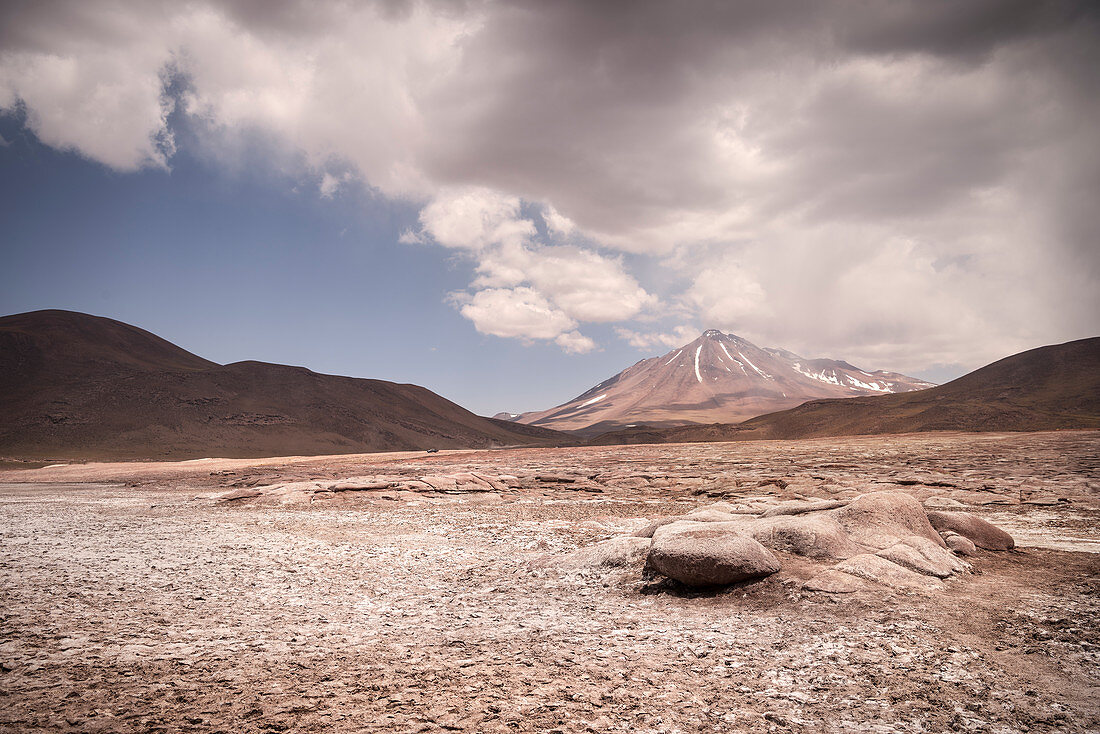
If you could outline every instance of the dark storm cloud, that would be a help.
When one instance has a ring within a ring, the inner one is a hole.
[[[1088,3],[1057,0],[974,0],[951,3],[932,3],[911,0],[903,2],[852,5],[852,12],[838,32],[838,37],[846,48],[858,53],[887,54],[925,53],[966,63],[980,63],[1001,46],[1062,32],[1082,22],[1096,21],[1096,6]]]

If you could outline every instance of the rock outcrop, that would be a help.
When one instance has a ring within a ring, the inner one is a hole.
[[[933,527],[941,533],[952,532],[967,538],[980,548],[997,551],[1011,550],[1015,544],[1011,535],[984,520],[966,512],[938,511],[928,511],[927,516]]]
[[[818,570],[802,582],[805,590],[847,594],[876,586],[908,591],[931,592],[943,588],[943,581],[970,570],[970,564],[958,556],[973,556],[978,548],[1003,551],[1014,546],[1011,535],[968,513],[928,510],[913,496],[896,490],[863,494],[848,500],[824,501],[812,500],[784,502],[751,509],[722,502],[703,507],[683,515],[657,518],[632,534],[576,551],[594,559],[605,558],[615,548],[634,560],[644,551],[648,569],[691,587],[719,586],[765,577],[782,570],[785,558],[799,557],[800,579],[817,564]],[[573,563],[568,555],[562,565]]]

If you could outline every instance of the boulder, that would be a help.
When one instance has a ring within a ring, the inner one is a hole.
[[[890,547],[879,551],[876,555],[923,575],[941,578],[946,578],[969,568],[968,564],[959,560],[948,550],[925,538],[917,536],[911,536]]]
[[[653,519],[650,523],[635,532],[633,536],[643,538],[653,538],[656,532],[661,528],[673,523],[679,522],[683,520],[683,516],[666,516]]]
[[[262,491],[255,489],[247,488],[249,489],[240,489],[232,491],[219,497],[220,501],[225,502],[229,502],[238,500],[255,498],[263,495]]]
[[[838,571],[897,589],[921,591],[933,591],[944,587],[940,581],[920,574],[877,555],[868,553],[859,555],[841,562],[834,567]]]
[[[769,575],[780,570],[780,562],[770,551],[754,539],[731,532],[726,523],[676,523],[661,529],[655,536],[648,557],[648,565],[658,572],[689,586],[698,587],[726,585]]]
[[[927,517],[933,527],[941,533],[949,531],[959,534],[972,541],[977,547],[993,551],[1009,550],[1014,548],[1014,541],[1011,535],[982,519],[966,512],[937,511],[928,511]]]
[[[334,482],[329,487],[330,491],[337,492],[349,492],[379,490],[389,489],[395,486],[395,481],[382,480],[358,479],[353,478]]]
[[[784,515],[796,515],[834,509],[846,506],[849,502],[842,500],[813,500],[811,501],[796,501],[784,503],[770,508],[763,513],[762,517],[767,518]]]
[[[915,498],[902,492],[884,491],[858,496],[844,507],[829,512],[840,524],[854,542],[866,547],[880,550],[898,543],[901,538],[916,536],[927,538],[942,547],[946,547],[942,539],[930,523],[924,508]]]
[[[817,513],[808,515],[787,515],[762,518],[747,524],[745,532],[766,547],[774,551],[787,552],[810,558],[825,558],[842,559],[865,552],[866,549],[853,542],[836,518],[824,513]]]
[[[668,516],[654,519],[650,523],[634,533],[635,537],[652,538],[658,529],[674,523],[683,521],[696,522],[729,522],[744,519],[741,517],[710,508],[701,508],[686,515]]]
[[[693,511],[680,517],[680,519],[698,522],[726,522],[740,520],[744,518],[730,513],[710,508],[704,508],[702,509]]]
[[[949,549],[958,555],[969,556],[976,554],[976,546],[972,541],[965,537],[951,531],[945,531],[942,536]]]

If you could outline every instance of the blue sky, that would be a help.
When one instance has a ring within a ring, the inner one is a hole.
[[[564,401],[639,358],[639,351],[612,337],[602,351],[572,356],[553,344],[523,342],[480,334],[446,300],[447,293],[464,288],[471,278],[471,265],[429,246],[399,244],[400,233],[416,226],[418,207],[372,194],[361,186],[349,187],[330,199],[319,196],[316,181],[282,175],[265,164],[264,150],[258,149],[246,165],[227,170],[180,151],[173,157],[171,170],[151,169],[123,174],[71,152],[58,151],[40,143],[17,114],[0,117],[0,221],[4,221],[4,267],[0,269],[0,312],[7,314],[52,307],[106,316],[145,328],[201,356],[223,363],[249,359],[305,366],[316,371],[421,384],[479,413],[543,408]]]
[[[916,0],[870,9],[839,0],[807,3],[615,3],[413,0],[370,3],[219,0],[175,4],[84,2],[0,4],[0,312],[64,307],[132,322],[219,363],[255,358],[327,372],[421,384],[479,413],[541,409],[562,402],[640,359],[688,342],[707,327],[736,333],[758,344],[941,382],[1015,352],[1100,333],[1100,130],[1100,13],[1088,2],[931,4]]]

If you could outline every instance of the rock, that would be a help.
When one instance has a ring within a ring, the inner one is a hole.
[[[419,481],[424,483],[434,490],[456,489],[458,482],[453,476],[444,475],[428,475],[419,477]]]
[[[969,565],[959,560],[948,550],[926,538],[911,535],[893,546],[879,551],[876,555],[921,574],[941,578],[945,578],[969,569]]]
[[[452,475],[456,482],[460,486],[471,486],[476,490],[490,491],[499,488],[494,486],[490,482],[478,475],[468,472],[460,472]]]
[[[264,493],[263,492],[255,489],[239,489],[220,496],[219,500],[223,502],[229,502],[237,500],[248,499],[260,496]]]
[[[937,496],[932,496],[923,501],[923,505],[927,508],[958,508],[965,507],[965,505],[958,501],[947,497]]]
[[[635,537],[652,538],[657,530],[670,524],[683,521],[698,522],[727,522],[740,520],[744,518],[735,515],[708,508],[702,508],[686,515],[661,517],[654,520],[644,527],[634,533]]]
[[[846,506],[849,502],[841,500],[817,500],[813,501],[799,501],[784,503],[766,510],[761,516],[767,518],[784,515],[798,515],[807,513],[834,509]]]
[[[945,531],[942,536],[949,549],[959,555],[968,556],[976,554],[976,546],[970,539],[951,531]]]
[[[713,510],[726,513],[732,513],[738,507],[726,501],[720,501],[705,506],[692,511],[690,514],[707,510]]]
[[[770,551],[754,539],[738,535],[723,527],[724,523],[675,523],[681,527],[668,526],[656,535],[648,555],[648,563],[654,570],[689,586],[699,587],[725,585],[769,575],[780,570],[780,562]]]
[[[563,483],[567,484],[576,482],[581,477],[562,474],[540,474],[536,476],[536,481],[544,483],[548,483],[552,484]]]
[[[1021,504],[1025,504],[1037,506],[1055,506],[1069,500],[1055,496],[1045,496],[1043,497],[1033,497],[1022,500]]]
[[[508,484],[499,477],[493,477],[485,474],[471,473],[473,477],[488,484],[496,491],[507,491],[509,488]]]
[[[856,576],[839,571],[833,568],[827,568],[805,582],[802,588],[809,591],[816,591],[830,593],[850,593],[871,588],[868,582]]]
[[[834,567],[838,571],[897,589],[924,591],[931,591],[943,588],[942,582],[922,575],[877,555],[868,553],[859,555],[841,562]]]
[[[589,546],[583,547],[564,555],[548,559],[544,565],[554,565],[564,569],[593,569],[622,568],[636,566],[640,570],[644,564],[651,545],[649,539],[630,536],[619,536]]]
[[[698,522],[728,522],[742,519],[742,518],[726,512],[708,508],[693,511],[681,517],[680,519]]]
[[[365,491],[387,489],[394,487],[396,482],[390,481],[384,481],[356,480],[350,479],[336,482],[328,486],[332,492],[357,491]]]
[[[966,512],[928,511],[927,517],[934,528],[940,532],[951,531],[967,538],[980,548],[997,551],[1002,550],[1009,550],[1014,548],[1014,541],[1011,535],[984,520]]]
[[[634,537],[647,538],[652,538],[657,530],[662,527],[682,519],[682,516],[666,516],[657,518],[633,533]]]
[[[730,522],[716,523],[711,523],[704,521],[694,521],[683,516],[671,517],[671,521],[663,524],[655,530],[652,536],[654,541],[665,535],[671,535],[692,530],[709,529],[716,529],[729,534],[742,535],[745,525],[741,523]]]
[[[811,558],[846,558],[863,553],[866,549],[853,542],[838,521],[829,514],[818,514],[764,518],[746,523],[745,533],[773,551],[788,552]]]
[[[847,532],[853,541],[867,547],[880,550],[894,545],[902,538],[912,536],[925,537],[942,547],[946,547],[942,539],[932,526],[922,505],[910,495],[895,490],[859,495],[846,506],[830,512]]]

